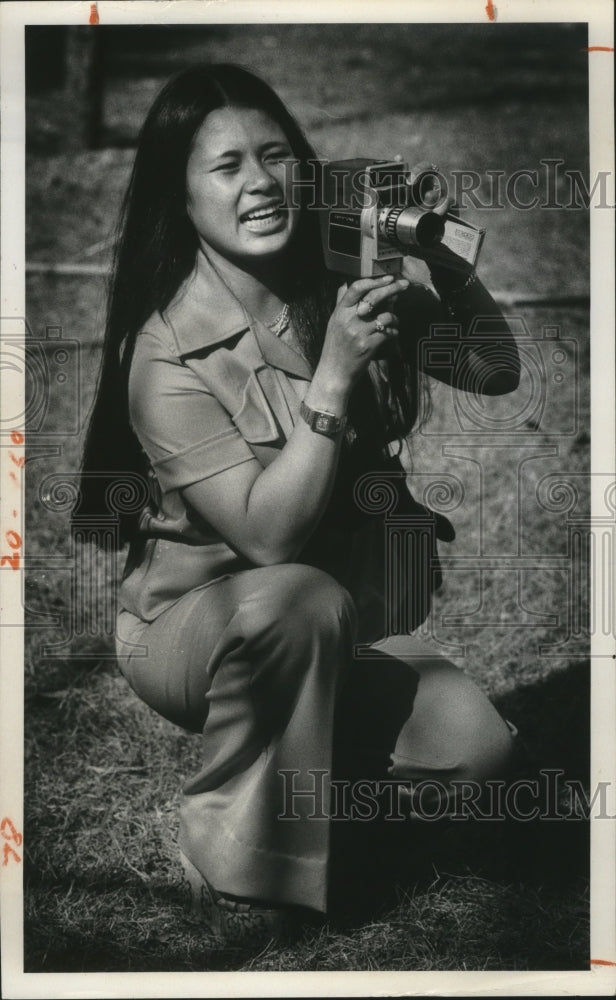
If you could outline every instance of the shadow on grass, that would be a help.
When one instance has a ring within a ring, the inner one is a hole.
[[[588,806],[589,772],[590,675],[587,663],[575,663],[532,684],[526,684],[497,700],[499,711],[519,727],[520,737],[510,782],[520,783],[513,814],[506,807],[500,819],[473,818],[468,811],[462,819],[426,821],[412,820],[357,824],[332,824],[333,851],[331,908],[342,926],[354,926],[392,905],[402,887],[428,893],[435,880],[472,875],[502,885],[516,884],[563,895],[583,893],[590,874],[590,829],[584,808]],[[569,782],[576,782],[577,796],[571,794]],[[487,804],[480,804],[481,812],[488,812]]]
[[[501,886],[517,885],[521,894],[524,887],[564,896],[583,893],[588,880],[590,856],[589,823],[584,818],[522,821],[514,818],[494,821],[467,819],[445,823],[412,821],[399,830],[338,832],[333,856],[330,910],[333,918],[342,927],[356,926],[393,907],[401,892],[430,893],[435,884],[441,884],[451,878],[479,878]]]
[[[588,661],[578,661],[568,665],[566,669],[555,670],[537,681],[520,685],[494,700],[500,713],[514,722],[527,749],[530,763],[542,768],[559,768],[565,771],[567,777],[588,781],[590,762],[590,669]]]
[[[46,884],[37,896],[36,913],[25,913],[26,948],[24,968],[26,972],[68,973],[101,972],[226,970],[238,968],[238,949],[222,947],[199,922],[187,915],[184,896],[179,884],[155,880],[147,885],[125,873],[123,877],[82,880],[78,889],[76,879],[64,879],[55,884]]]

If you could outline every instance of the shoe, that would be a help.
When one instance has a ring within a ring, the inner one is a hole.
[[[205,920],[214,936],[226,944],[264,944],[268,941],[277,941],[284,937],[292,936],[299,931],[300,921],[291,908],[274,908],[255,901],[245,901],[220,893],[208,882],[181,851],[180,858],[183,869],[185,884],[189,892],[190,904],[193,914]]]

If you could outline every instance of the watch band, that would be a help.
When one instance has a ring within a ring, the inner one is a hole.
[[[300,406],[300,415],[314,432],[318,433],[331,438],[335,438],[340,433],[344,430],[346,423],[346,417],[338,417],[326,411],[321,411],[310,408],[302,399]]]

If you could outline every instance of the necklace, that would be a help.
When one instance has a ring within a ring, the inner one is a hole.
[[[279,336],[286,331],[290,324],[290,305],[287,303],[273,321],[267,325],[274,335]]]

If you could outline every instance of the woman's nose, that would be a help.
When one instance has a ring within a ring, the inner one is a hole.
[[[249,164],[246,186],[249,191],[260,191],[271,190],[279,185],[275,177],[262,162],[255,160]]]

